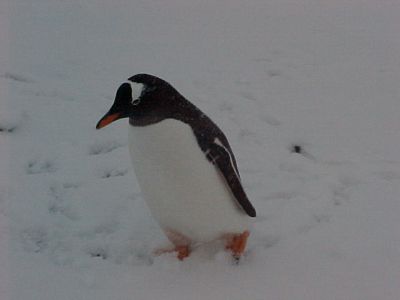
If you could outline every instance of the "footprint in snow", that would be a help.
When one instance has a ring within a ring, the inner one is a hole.
[[[281,125],[281,121],[280,121],[274,117],[266,115],[262,115],[258,117],[260,121],[264,122],[271,126],[279,126]]]
[[[219,105],[219,110],[222,112],[232,112],[233,110],[233,105],[231,103],[225,102],[221,102],[223,103]]]
[[[239,92],[240,96],[248,100],[255,101],[257,100],[257,98],[253,93],[249,91],[244,90]]]
[[[7,123],[2,123],[0,120],[0,133],[13,133],[17,127],[15,124]]]
[[[396,181],[400,180],[400,173],[395,171],[389,170],[382,170],[384,171],[379,171],[373,172],[374,175],[383,180],[388,181]]]
[[[280,237],[277,235],[269,235],[271,236],[258,237],[257,244],[257,246],[260,246],[266,249],[270,248],[277,244],[280,240]]]
[[[72,221],[79,219],[79,216],[76,210],[72,206],[70,202],[68,202],[69,198],[67,193],[69,188],[64,188],[66,187],[58,184],[53,184],[50,188],[49,192],[52,197],[48,204],[48,212],[51,214],[58,214],[64,216]]]
[[[365,184],[365,183],[354,175],[339,175],[337,183],[331,186],[332,194],[333,201],[334,205],[338,206],[344,203],[346,203],[350,201],[351,195],[353,188],[361,184]]]
[[[13,133],[19,128],[22,117],[20,113],[18,112],[6,111],[2,111],[4,112],[0,112],[0,134],[5,133],[5,134],[9,133]]]
[[[36,174],[47,173],[51,173],[56,171],[56,167],[54,163],[52,161],[45,159],[47,160],[41,160],[33,159],[28,162],[26,166],[26,173],[30,175]]]
[[[47,231],[45,229],[37,227],[31,227],[22,231],[20,235],[21,240],[23,247],[25,251],[30,252],[39,253],[44,251],[48,246],[48,242],[49,240]]]
[[[117,264],[132,265],[152,265],[154,261],[154,256],[151,251],[147,247],[139,246],[135,246],[129,243],[115,248],[109,245],[100,242],[96,242],[86,248],[85,252],[89,256],[96,259],[108,260],[113,263]]]
[[[12,72],[5,72],[1,77],[14,81],[24,83],[33,83],[34,81],[30,78],[24,75]]]
[[[239,138],[243,138],[250,137],[255,135],[255,132],[251,130],[246,128],[242,128],[241,130],[240,128],[239,134]]]
[[[99,258],[105,260],[109,257],[108,251],[104,248],[106,247],[96,246],[98,247],[91,247],[86,251],[89,256],[95,258]]]
[[[276,69],[271,69],[267,71],[268,76],[272,78],[274,77],[278,77],[282,75],[282,72],[280,70]]]
[[[292,191],[278,191],[276,192],[272,192],[262,198],[266,201],[277,200],[289,200],[293,199],[296,195],[296,193]]]
[[[315,222],[320,223],[326,223],[330,222],[332,216],[328,214],[324,214],[320,213],[322,214],[315,214],[312,216],[315,221]]]
[[[65,182],[67,183],[63,183],[63,185],[62,185],[64,189],[76,189],[80,187],[81,185],[80,183],[74,182]]]
[[[89,149],[89,155],[96,155],[108,153],[120,147],[122,147],[123,146],[115,141],[103,141],[101,142],[97,142],[91,145]]]
[[[102,172],[101,178],[108,178],[113,177],[124,176],[129,171],[126,169],[121,170],[119,169],[107,169]]]

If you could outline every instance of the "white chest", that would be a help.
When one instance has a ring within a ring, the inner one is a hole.
[[[130,152],[136,175],[143,195],[153,215],[163,229],[176,231],[196,241],[205,241],[214,239],[226,233],[238,233],[248,229],[249,218],[238,206],[230,191],[214,166],[209,163],[201,150],[189,125],[173,119],[168,119],[159,123],[143,127],[129,127]]]

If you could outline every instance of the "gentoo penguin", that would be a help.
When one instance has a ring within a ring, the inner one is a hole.
[[[146,74],[137,74],[130,78],[118,88],[113,105],[97,124],[96,128],[100,129],[114,121],[123,118],[129,118],[129,149],[135,172],[142,193],[152,214],[174,246],[171,250],[177,252],[177,257],[181,260],[188,256],[195,245],[223,238],[227,250],[229,250],[237,261],[244,252],[249,234],[251,219],[257,215],[255,209],[247,197],[242,185],[235,158],[227,139],[224,134],[215,123],[167,82],[157,77]]]

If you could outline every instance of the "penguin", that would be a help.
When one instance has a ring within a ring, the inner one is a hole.
[[[171,249],[165,249],[159,252],[175,252],[178,259],[182,260],[189,256],[194,247],[200,244],[223,239],[226,248],[237,262],[244,253],[252,222],[256,215],[256,211],[246,194],[242,185],[236,160],[225,134],[210,118],[178,92],[172,85],[160,78],[147,74],[138,74],[131,77],[118,88],[113,105],[97,124],[96,129],[100,129],[119,119],[129,118],[129,150],[134,170],[142,194],[151,212],[173,246]]]

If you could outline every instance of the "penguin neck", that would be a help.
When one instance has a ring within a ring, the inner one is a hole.
[[[176,99],[172,105],[171,104],[166,108],[160,108],[160,110],[155,112],[151,114],[139,116],[129,117],[129,121],[130,125],[135,126],[141,127],[150,125],[158,123],[166,119],[175,119],[185,123],[193,127],[192,125],[194,121],[199,119],[206,118],[205,114],[201,111],[194,105],[184,98],[183,97],[180,99]]]
[[[158,123],[164,119],[158,116],[154,115],[155,116],[141,116],[129,117],[129,123],[131,126],[138,127],[142,127]]]

